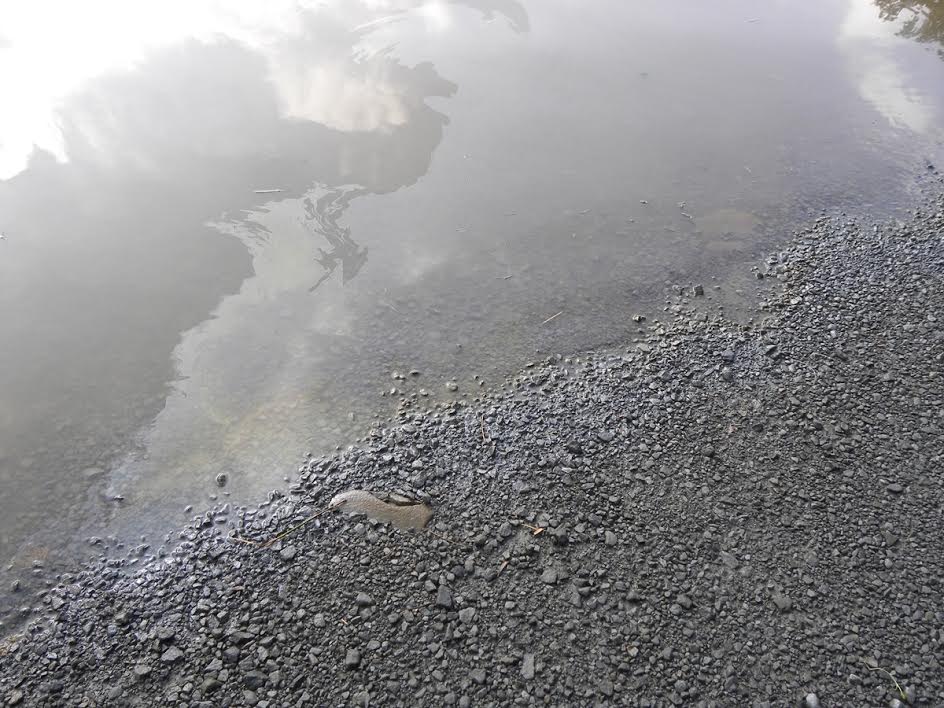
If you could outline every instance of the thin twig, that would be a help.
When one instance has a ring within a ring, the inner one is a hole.
[[[261,542],[256,541],[249,539],[242,538],[237,536],[228,536],[229,540],[235,541],[249,545],[257,546],[261,544]]]
[[[893,682],[902,700],[907,702],[907,696],[905,692],[892,674],[886,670],[880,667],[873,667],[863,659],[860,660],[864,663],[869,670],[881,672],[887,675]]]
[[[557,313],[548,318],[540,324],[546,324],[561,315],[565,311],[561,311]]]
[[[227,536],[231,540],[262,548],[267,548],[294,532],[303,527],[326,512],[336,509],[344,503],[343,501],[336,505],[326,507],[316,512],[295,526],[292,527],[270,539],[265,541],[256,541],[236,536]]]
[[[331,510],[336,507],[327,507],[309,517],[297,525],[276,536],[264,544],[263,548],[270,546],[306,525],[313,520],[321,515],[325,512]]]

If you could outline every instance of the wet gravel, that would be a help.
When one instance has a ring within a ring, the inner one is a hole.
[[[294,486],[258,507],[212,509],[130,577],[116,559],[68,577],[45,594],[27,629],[0,642],[0,697],[7,705],[360,706],[424,705],[869,706],[944,705],[944,328],[944,202],[936,199],[906,224],[871,226],[825,217],[757,269],[758,309],[751,321],[736,323],[712,310],[711,287],[670,290],[665,311],[639,317],[640,341],[622,350],[537,362],[491,397],[421,413],[407,410],[388,427],[334,457],[306,459]],[[409,531],[331,511],[311,519],[336,493],[352,488],[394,492],[430,503],[436,514],[425,530]],[[226,538],[269,540],[306,522],[266,547]]]

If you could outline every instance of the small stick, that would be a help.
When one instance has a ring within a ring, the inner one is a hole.
[[[546,324],[561,315],[565,311],[561,311],[557,313],[548,318],[540,324]]]
[[[508,566],[509,562],[509,561],[505,560],[502,564],[499,569],[498,574],[499,574]]]
[[[867,663],[864,659],[861,659],[862,663],[866,665],[869,670],[882,672],[891,678],[902,700],[907,702],[907,696],[900,685],[892,674],[883,668],[877,667],[873,667]]]
[[[536,536],[545,531],[546,529],[542,527],[533,526],[529,524],[521,522],[523,523],[521,525],[531,530],[534,536]]]
[[[250,545],[257,546],[261,544],[261,542],[256,541],[249,539],[242,538],[237,536],[228,536],[227,538],[230,540]]]
[[[276,536],[263,544],[263,548],[268,547],[299,529],[300,529],[327,511],[334,509],[336,507],[326,507],[307,518],[297,525]]]
[[[256,541],[235,536],[227,536],[231,540],[255,546],[261,548],[267,548],[283,538],[303,527],[326,512],[333,510],[345,503],[343,501],[334,506],[329,506],[322,509],[313,514],[295,526],[266,541]]]
[[[259,194],[281,193],[283,190],[280,188],[276,188],[272,189],[264,189],[254,190],[254,193]]]

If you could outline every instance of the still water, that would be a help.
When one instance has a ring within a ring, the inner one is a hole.
[[[157,538],[218,495],[251,502],[292,474],[302,455],[347,443],[422,388],[424,403],[476,394],[480,380],[492,385],[542,352],[567,352],[626,340],[634,331],[633,312],[657,312],[667,283],[725,283],[824,207],[887,216],[910,205],[916,177],[942,155],[944,74],[942,4],[856,0],[572,3],[559,0],[343,0],[316,2],[59,2],[6,3],[0,10],[0,552],[3,577],[39,578],[81,551],[89,534]],[[230,481],[222,491],[213,480],[222,471]],[[0,609],[24,603],[5,596]]]

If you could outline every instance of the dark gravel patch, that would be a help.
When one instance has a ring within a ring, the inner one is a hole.
[[[753,322],[741,324],[705,312],[710,300],[692,291],[672,296],[659,320],[647,319],[645,341],[627,351],[541,361],[484,402],[413,413],[336,457],[307,460],[298,484],[255,509],[215,510],[180,534],[180,544],[129,578],[114,562],[62,579],[27,630],[0,643],[0,699],[11,705],[143,705],[222,706],[398,705],[886,706],[898,701],[930,706],[944,705],[944,286],[944,203],[938,199],[906,225],[866,227],[842,220],[821,220],[763,267],[757,286],[768,293]],[[266,549],[226,540],[227,533],[266,540],[310,517],[338,492],[354,487],[396,492],[430,502],[437,514],[424,532],[406,532],[337,513],[326,513]]]

